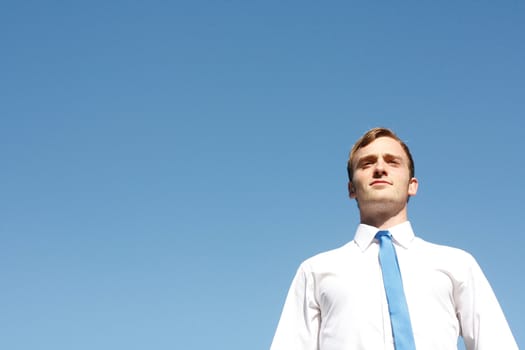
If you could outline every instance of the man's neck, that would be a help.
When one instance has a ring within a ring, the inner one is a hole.
[[[368,225],[373,226],[380,229],[387,229],[402,223],[408,220],[406,208],[394,215],[391,213],[386,213],[377,212],[370,215],[364,215],[361,211],[361,218],[360,223]]]

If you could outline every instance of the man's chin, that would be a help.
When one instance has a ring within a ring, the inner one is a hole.
[[[399,209],[404,207],[406,203],[399,199],[392,198],[387,196],[377,196],[372,198],[368,198],[365,200],[360,200],[359,205],[361,210],[365,210],[371,212],[382,212],[380,213],[389,212],[395,212],[399,211]]]

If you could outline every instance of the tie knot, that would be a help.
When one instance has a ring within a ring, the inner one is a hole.
[[[389,231],[385,230],[381,230],[380,232],[379,230],[375,236],[376,239],[380,240],[384,237],[392,238],[391,237],[391,233]]]

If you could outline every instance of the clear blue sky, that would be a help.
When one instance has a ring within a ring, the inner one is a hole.
[[[520,346],[525,346],[525,285],[520,257],[525,240],[523,224],[525,125],[525,3],[517,1],[287,1],[4,1],[0,7],[1,69],[0,187],[0,282],[0,348],[9,350],[178,349],[262,350],[269,347],[291,279],[303,259],[351,240],[358,221],[357,207],[346,195],[346,157],[354,141],[371,126],[391,126],[411,147],[420,184],[419,194],[410,202],[409,214],[417,234],[427,240],[466,249],[476,257],[491,282]]]

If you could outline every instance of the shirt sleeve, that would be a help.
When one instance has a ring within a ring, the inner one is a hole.
[[[304,263],[303,263],[298,270],[293,280],[286,299],[273,341],[270,350],[319,350],[318,341],[319,330],[321,318],[319,305],[315,297],[315,284],[312,274]]]
[[[478,264],[472,256],[468,255],[467,268],[466,272],[456,289],[454,297],[456,304],[456,309],[461,328],[461,333],[467,350],[492,350],[496,349],[515,350],[519,350],[502,310],[492,289],[487,279]]]

